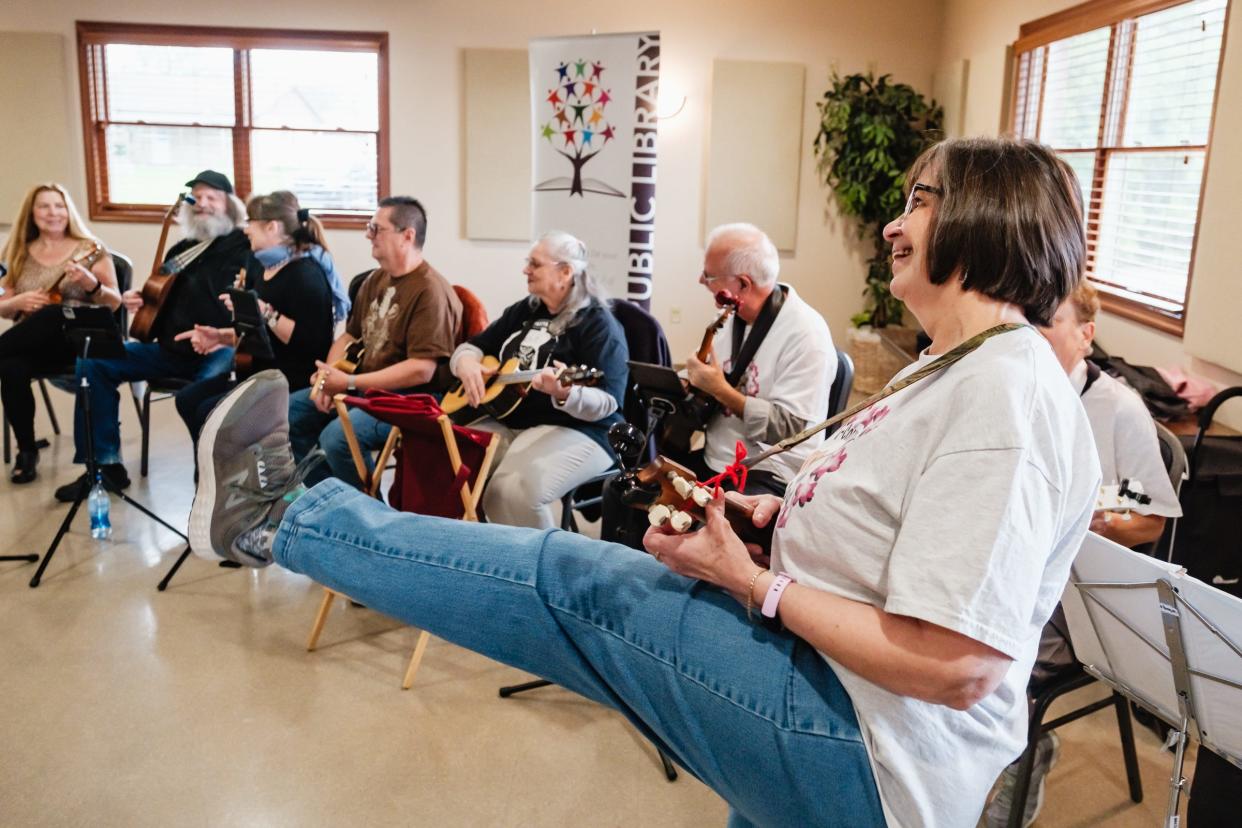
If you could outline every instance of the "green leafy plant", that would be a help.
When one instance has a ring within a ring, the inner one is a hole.
[[[842,77],[833,72],[832,85],[818,105],[822,122],[814,143],[819,172],[831,190],[843,215],[857,218],[859,238],[872,237],[874,253],[867,263],[864,311],[852,317],[853,324],[880,327],[901,322],[905,307],[889,291],[892,273],[882,227],[904,208],[904,173],[921,152],[941,137],[943,109],[906,84],[891,83],[889,75],[857,74]]]

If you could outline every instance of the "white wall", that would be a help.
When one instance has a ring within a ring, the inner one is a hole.
[[[1233,8],[1226,30],[1226,54],[1219,88],[1210,159],[1184,340],[1107,313],[1100,315],[1097,338],[1106,349],[1139,364],[1182,367],[1222,385],[1242,385],[1242,330],[1236,320],[1242,307],[1242,282],[1238,276],[1232,233],[1237,231],[1235,195],[1242,180],[1242,141],[1236,126],[1242,122],[1242,16]],[[996,134],[1001,127],[1006,47],[1017,39],[1019,25],[1078,4],[1075,0],[948,0],[945,6],[938,66],[946,66],[964,58],[970,61],[964,118],[965,134]],[[1232,424],[1239,424],[1236,410],[1224,409]]]
[[[0,9],[0,30],[53,32],[65,35],[69,94],[65,103],[74,132],[74,167],[62,176],[77,199],[86,195],[73,23],[77,19],[158,23],[389,31],[390,35],[392,191],[417,195],[429,208],[428,259],[451,279],[476,290],[494,313],[524,293],[519,271],[524,244],[465,241],[462,226],[461,49],[469,47],[524,48],[530,37],[654,29],[662,31],[662,83],[689,97],[683,113],[661,125],[656,236],[657,258],[653,310],[664,323],[679,359],[694,349],[711,315],[710,301],[695,281],[701,267],[702,216],[712,62],[715,58],[801,62],[808,67],[796,252],[783,257],[784,276],[825,316],[841,342],[850,316],[860,308],[864,269],[852,228],[840,226],[817,179],[811,145],[817,122],[816,102],[827,86],[831,65],[846,73],[873,67],[929,93],[940,29],[940,4],[923,0],[895,0],[883,4],[773,0],[760,4],[735,0],[585,4],[563,0],[532,2],[424,0],[399,4],[374,0],[271,0],[261,3],[221,0],[195,5],[141,0],[107,5],[89,0],[5,0]],[[154,251],[158,228],[150,224],[96,223],[96,230],[112,245],[132,255],[143,273]],[[361,233],[332,232],[329,239],[345,273],[360,271],[370,263]]]

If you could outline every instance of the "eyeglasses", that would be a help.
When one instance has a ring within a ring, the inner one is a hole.
[[[385,231],[401,232],[402,228],[390,227],[384,227],[372,222],[370,222],[365,225],[365,232],[366,236],[372,238]]]
[[[944,192],[942,188],[920,183],[916,183],[912,187],[907,200],[904,211],[898,220],[903,221],[908,218],[914,210],[923,205],[923,201],[918,195],[919,192],[927,192],[939,197],[943,197]]]
[[[536,270],[544,266],[551,265],[558,265],[565,264],[564,262],[557,260],[551,260],[544,262],[528,257],[525,260],[525,265],[532,270]]]

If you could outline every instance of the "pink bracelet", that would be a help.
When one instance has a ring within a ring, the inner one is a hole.
[[[787,574],[782,571],[773,581],[766,594],[761,611],[762,616],[769,618],[775,618],[777,613],[778,605],[787,586],[795,581]]]

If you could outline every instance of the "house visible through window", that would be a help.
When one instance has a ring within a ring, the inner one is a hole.
[[[1106,309],[1176,334],[1182,332],[1216,92],[1227,0],[1139,3],[1091,2],[1024,26],[1015,47],[1015,78],[1012,123],[1013,133],[1048,143],[1075,171],[1082,186],[1089,251],[1088,276],[1100,287]]]
[[[240,196],[289,189],[331,226],[361,226],[387,191],[387,34],[343,33],[78,23],[78,36],[91,215],[95,218],[158,219],[189,176],[202,169],[216,169],[230,176]]]

